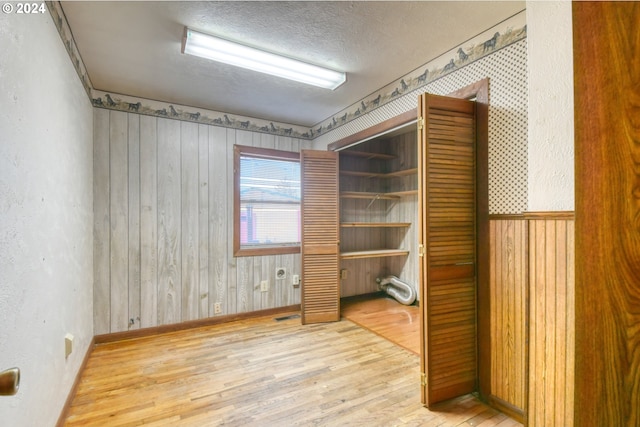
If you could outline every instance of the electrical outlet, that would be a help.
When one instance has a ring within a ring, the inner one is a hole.
[[[341,269],[340,272],[340,279],[346,279],[347,277],[347,270],[345,269]]]
[[[299,275],[295,274],[293,275],[292,276],[292,284],[294,285],[298,285],[300,284],[300,280]]]
[[[267,292],[269,289],[269,282],[268,280],[264,280],[260,282],[260,288],[261,292]]]
[[[276,268],[275,275],[276,280],[285,279],[286,277],[286,269],[282,267],[278,268]]]
[[[221,307],[221,303],[218,302],[214,304],[214,314],[220,314],[222,311]]]

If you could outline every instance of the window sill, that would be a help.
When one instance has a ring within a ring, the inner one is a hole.
[[[238,250],[234,250],[234,257],[257,256],[263,256],[285,254],[295,254],[301,252],[300,246],[278,246],[276,247],[271,247],[249,248],[242,248]]]

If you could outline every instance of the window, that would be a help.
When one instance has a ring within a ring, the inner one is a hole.
[[[300,215],[301,209],[300,164],[299,153],[236,145],[234,149],[234,256],[245,256],[296,253],[300,253]]]

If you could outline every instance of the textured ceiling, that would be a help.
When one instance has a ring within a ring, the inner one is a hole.
[[[62,1],[63,9],[94,88],[99,90],[305,126],[312,126],[525,8],[525,2],[437,1],[287,2],[260,1],[250,2],[231,1],[211,2],[104,2]],[[181,43],[185,26],[347,72],[347,82],[334,91],[314,87],[181,54]]]

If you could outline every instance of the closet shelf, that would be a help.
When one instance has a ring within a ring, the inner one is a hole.
[[[407,222],[347,222],[340,223],[340,227],[347,228],[403,228],[410,227],[411,223]]]
[[[386,195],[399,198],[407,196],[416,195],[418,194],[418,190],[405,190],[407,191],[390,192],[386,193]]]
[[[346,150],[342,150],[344,151],[339,151],[340,155],[345,156],[357,157],[361,158],[370,159],[374,159],[391,160],[396,158],[396,156],[382,153],[366,152],[360,151]]]
[[[340,197],[347,199],[370,199],[377,200],[375,199],[393,200],[397,200],[401,196],[388,193],[387,194],[383,193],[363,192],[340,192]]]
[[[397,249],[383,249],[379,250],[356,251],[348,252],[344,252],[339,255],[343,259],[355,259],[374,258],[383,257],[404,256],[408,256],[409,251]]]
[[[411,168],[413,169],[408,169],[391,172],[385,173],[371,172],[357,171],[341,170],[340,174],[344,176],[349,176],[371,178],[390,178],[408,176],[417,174],[417,168]]]
[[[386,178],[399,177],[406,176],[417,175],[418,169],[416,168],[410,168],[412,169],[407,169],[386,173],[384,177]]]

